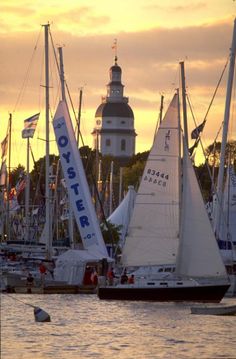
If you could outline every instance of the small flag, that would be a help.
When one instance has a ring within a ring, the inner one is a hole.
[[[16,188],[16,195],[18,196],[24,189],[26,185],[26,179],[24,178],[22,179],[21,179],[17,182],[16,186],[15,190]]]
[[[2,162],[0,174],[0,186],[4,186],[6,185],[7,175],[7,170],[6,161],[5,161],[3,162]]]
[[[201,123],[203,124],[201,124],[192,131],[191,136],[192,139],[197,139],[199,136],[200,132],[202,132],[205,125],[206,120],[205,120]]]
[[[22,138],[29,138],[29,137],[33,138],[34,134],[36,128],[40,113],[38,113],[25,120],[24,121],[24,129],[22,131]]]
[[[196,149],[200,140],[200,138],[198,138],[195,142],[193,146],[189,148],[189,152],[190,158],[192,156],[195,149],[195,147]]]
[[[7,153],[8,145],[8,133],[5,138],[1,143],[2,156],[2,160],[6,157]]]

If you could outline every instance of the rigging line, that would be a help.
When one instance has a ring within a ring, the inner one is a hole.
[[[16,102],[14,107],[13,112],[14,114],[16,111],[16,109],[19,103],[23,96],[23,93],[26,87],[27,82],[29,78],[29,74],[30,70],[33,60],[34,57],[38,46],[38,44],[40,37],[42,29],[42,27],[41,27],[37,38],[36,43],[34,47],[33,52],[30,59],[26,72],[21,88],[19,94],[18,94]]]
[[[21,303],[31,307],[36,308],[35,306],[25,302],[15,297],[14,297],[9,294],[6,295],[11,298],[12,298],[12,299],[20,302]]]
[[[207,117],[212,105],[218,90],[220,85],[226,69],[228,64],[229,58],[228,58],[225,64],[222,72],[218,81],[216,88],[214,92],[211,100],[206,113],[204,117],[203,123],[207,121]],[[195,126],[197,127],[197,125],[193,112],[190,100],[190,97],[187,93],[187,100],[190,108],[191,114],[192,114]]]
[[[68,86],[66,79],[64,79],[65,87],[66,87],[70,102],[75,119],[77,126],[78,124],[78,122],[75,110],[73,104],[72,100]],[[60,69],[58,61],[56,54],[56,52],[52,36],[50,29],[49,32],[51,40],[53,51],[55,59],[56,65],[58,72],[59,76],[60,74]],[[84,142],[81,133],[80,134],[81,140],[84,147]]]

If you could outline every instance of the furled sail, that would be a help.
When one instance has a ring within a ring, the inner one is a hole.
[[[61,164],[63,169],[64,175],[76,222],[80,232],[82,241],[85,249],[88,249],[94,253],[100,253],[101,257],[108,257],[107,251],[97,219],[91,196],[85,174],[82,162],[77,145],[74,132],[72,125],[71,120],[67,106],[64,101],[60,101],[55,115],[53,121],[53,125],[60,156]]]
[[[136,198],[134,209],[123,250],[122,259],[123,266],[139,266],[165,264],[172,264],[176,262],[176,254],[178,245],[179,229],[179,125],[179,113],[178,96],[176,93],[171,102],[164,118],[156,134],[152,148],[148,157],[142,178]]]

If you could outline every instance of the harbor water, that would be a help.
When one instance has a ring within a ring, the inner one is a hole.
[[[87,358],[106,359],[110,358],[123,359],[153,359],[157,358],[170,359],[182,359],[188,358],[214,359],[221,358],[231,359],[236,358],[236,316],[214,316],[194,315],[190,314],[190,304],[185,304],[145,302],[101,301],[94,295],[31,295],[1,294],[1,359],[82,359]],[[33,308],[20,302],[16,299],[41,308],[51,316],[51,322],[41,323],[34,320]],[[228,298],[223,300],[223,303],[230,305],[236,304],[236,299]]]

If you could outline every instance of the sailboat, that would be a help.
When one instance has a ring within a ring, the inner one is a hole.
[[[235,221],[236,215],[236,177],[233,165],[235,160],[232,155],[228,159],[228,164],[225,157],[227,141],[229,141],[229,127],[231,107],[231,102],[233,87],[233,81],[235,73],[236,40],[236,18],[234,24],[232,43],[230,50],[230,55],[229,68],[226,97],[221,147],[220,162],[216,192],[213,197],[212,210],[212,221],[223,259],[230,275],[231,282],[231,286],[228,292],[229,295],[235,295],[236,291],[236,274],[235,270],[236,260],[236,249],[235,245],[236,235],[236,225]],[[226,179],[224,183],[224,177],[225,167],[227,167]]]
[[[125,284],[103,285],[98,288],[99,299],[131,300],[176,301],[220,302],[230,285],[226,272],[206,210],[184,138],[181,132],[180,123],[179,95],[177,90],[172,100],[155,136],[152,148],[148,157],[137,195],[127,237],[124,246],[121,259],[123,268],[134,273],[134,284]],[[154,268],[162,265],[175,266],[175,272],[162,276],[154,272]],[[146,268],[143,275],[135,273],[135,268]]]

